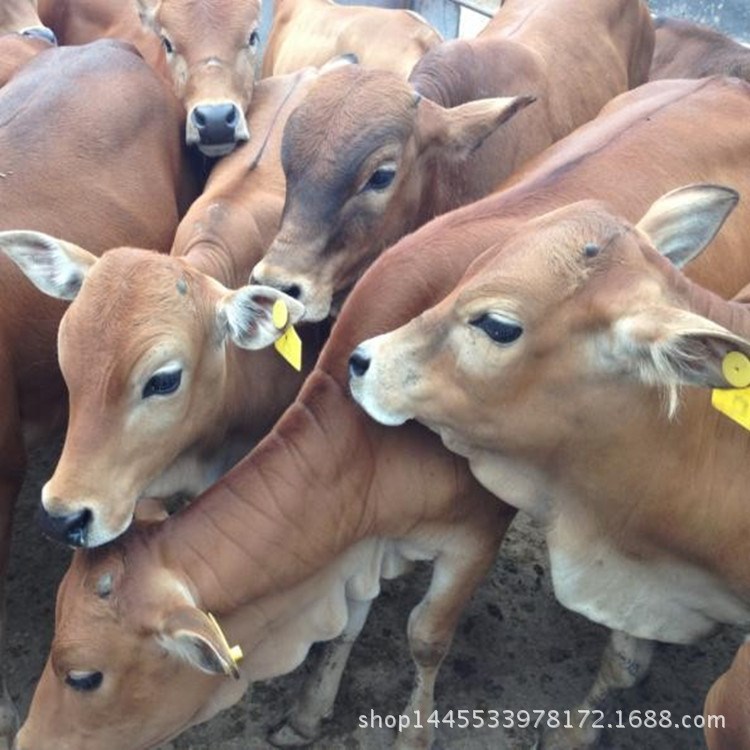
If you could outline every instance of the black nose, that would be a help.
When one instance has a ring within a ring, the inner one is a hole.
[[[55,33],[50,28],[43,26],[39,26],[37,27],[32,27],[22,30],[21,35],[25,36],[42,39],[57,47],[57,39]]]
[[[239,108],[232,103],[202,105],[195,107],[190,115],[199,135],[201,144],[210,145],[234,143],[236,139],[235,134],[240,118]]]
[[[349,359],[349,371],[351,377],[361,377],[368,371],[371,361],[368,355],[360,347],[353,352]]]
[[[73,547],[83,547],[85,543],[87,530],[93,516],[91,510],[87,508],[65,515],[53,515],[48,512],[41,506],[36,518],[43,533],[52,540],[66,544]]]

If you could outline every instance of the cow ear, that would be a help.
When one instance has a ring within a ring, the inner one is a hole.
[[[150,28],[157,29],[156,18],[157,12],[161,4],[161,0],[135,0],[141,21],[144,25]]]
[[[241,348],[255,350],[264,348],[272,344],[283,335],[288,326],[296,323],[303,317],[305,310],[304,306],[294,298],[274,288],[260,285],[248,285],[224,295],[219,301],[218,312],[220,325],[234,343]],[[277,313],[275,321],[274,308],[282,313]]]
[[[706,184],[697,184],[679,188],[668,193],[654,203],[636,226],[649,237],[655,248],[680,269],[699,255],[712,240],[739,201],[739,194],[735,190],[722,186]]]
[[[730,352],[739,352],[750,359],[750,341],[734,334],[709,319],[678,308],[662,306],[644,309],[632,315],[619,319],[613,326],[613,347],[606,360],[618,370],[634,373],[643,383],[669,388],[670,400],[670,413],[675,413],[678,386],[688,385],[712,388],[725,388],[736,387],[728,379],[725,359]]]
[[[437,146],[448,151],[460,159],[467,157],[504,123],[535,100],[534,96],[515,96],[475,100],[459,106],[447,109],[425,98],[419,98],[417,102],[418,126],[425,146]]]
[[[72,243],[57,239],[43,233],[27,231],[0,231],[0,247],[38,289],[52,297],[64,300],[71,300],[76,297],[89,270],[97,260],[96,256]]]
[[[215,675],[230,675],[236,678],[240,676],[235,657],[216,621],[194,606],[187,605],[177,609],[168,616],[158,636],[160,642],[168,651],[181,658],[200,671]]]

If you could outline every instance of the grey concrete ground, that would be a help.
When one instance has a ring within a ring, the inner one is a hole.
[[[527,522],[516,522],[492,573],[467,610],[437,684],[437,704],[441,711],[464,709],[528,710],[573,708],[592,681],[608,632],[561,608],[552,596],[546,558],[539,533]],[[429,569],[426,565],[412,576],[387,584],[353,653],[327,735],[314,746],[319,750],[376,750],[392,746],[392,732],[358,728],[358,715],[371,712],[397,714],[407,701],[413,672],[404,635],[408,613],[428,584]],[[10,587],[10,638],[8,662],[11,692],[25,713],[51,639],[56,585],[67,565],[68,553],[42,540],[32,521],[42,479],[48,475],[53,456],[39,457],[21,500],[14,537]],[[704,694],[716,676],[726,668],[743,634],[728,629],[691,648],[660,647],[651,674],[643,684],[618,698],[612,710],[671,710],[674,716],[701,713]],[[266,731],[281,719],[295,697],[305,672],[304,664],[296,673],[255,687],[253,695],[201,727],[190,730],[162,750],[256,750],[267,747]],[[608,730],[600,747],[608,750],[691,750],[704,747],[699,730]],[[532,747],[536,735],[530,730],[443,730],[438,733],[437,747],[446,750],[519,750]]]

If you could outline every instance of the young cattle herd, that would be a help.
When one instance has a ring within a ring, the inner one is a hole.
[[[382,582],[431,560],[432,583],[409,617],[407,635],[416,673],[406,715],[433,713],[435,680],[466,604],[490,568],[517,509],[531,515],[544,529],[555,596],[565,607],[612,630],[596,681],[574,713],[605,708],[614,690],[634,685],[647,673],[655,642],[691,644],[721,625],[750,626],[750,567],[741,553],[750,535],[746,482],[750,480],[750,250],[744,246],[750,215],[750,50],[719,33],[681,20],[652,18],[645,0],[506,0],[477,38],[446,40],[413,11],[337,5],[329,0],[275,0],[272,30],[261,54],[260,0],[3,0],[0,9],[0,457],[0,651],[6,639],[5,586],[13,510],[32,446],[64,433],[63,451],[41,493],[40,524],[46,536],[76,549],[58,592],[53,643],[29,711],[22,723],[3,681],[0,691],[0,746],[17,750],[148,750],[238,702],[250,684],[294,671],[314,642],[328,642],[285,722],[268,739],[279,747],[305,746],[318,738],[332,710],[347,660]],[[707,712],[726,719],[704,731],[709,750],[750,750],[750,647],[742,646],[728,671],[703,690]],[[578,720],[540,732],[540,749],[579,750],[596,746],[601,730]],[[435,726],[413,723],[393,739],[400,750],[428,749]],[[194,499],[169,517],[162,502],[180,494]]]

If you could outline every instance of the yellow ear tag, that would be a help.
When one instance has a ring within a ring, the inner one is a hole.
[[[284,328],[288,322],[289,316],[288,309],[285,302],[280,299],[275,301],[272,310],[272,320],[275,327],[280,330]]]
[[[235,668],[236,676],[239,677],[239,672],[236,671],[236,665],[243,659],[244,655],[241,647],[237,645],[230,647],[226,637],[218,622],[212,613],[206,613],[209,619],[216,630],[224,647],[228,652]]]
[[[741,352],[733,351],[726,355],[722,363],[722,373],[727,380],[735,389],[712,389],[712,403],[713,407],[750,431],[750,386],[750,359]]]
[[[284,334],[275,342],[274,346],[281,356],[293,367],[300,372],[302,368],[302,341],[293,326],[289,326]]]

